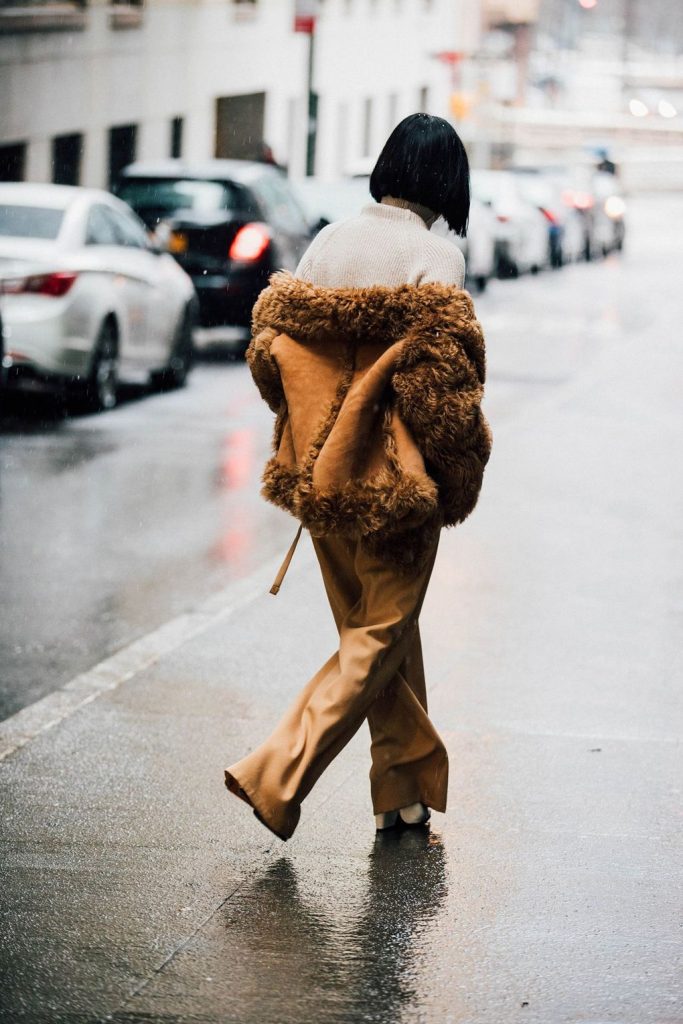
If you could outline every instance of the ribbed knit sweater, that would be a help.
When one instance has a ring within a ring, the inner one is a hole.
[[[315,285],[326,287],[369,287],[374,285],[395,286],[436,282],[463,287],[465,274],[464,257],[457,247],[445,239],[431,235],[424,215],[430,220],[429,211],[398,200],[388,199],[379,204],[373,202],[364,207],[359,215],[327,226],[320,231],[304,254],[296,271],[296,276]]]

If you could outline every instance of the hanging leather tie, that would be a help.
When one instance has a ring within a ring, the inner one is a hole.
[[[302,532],[303,526],[299,525],[298,530],[270,589],[270,593],[274,595],[278,593],[294,554]]]

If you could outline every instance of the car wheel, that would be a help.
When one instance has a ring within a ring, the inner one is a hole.
[[[183,387],[186,383],[188,375],[194,363],[194,350],[193,337],[194,317],[191,309],[187,307],[180,321],[176,333],[176,337],[167,366],[157,375],[155,379],[159,387],[164,390],[169,390]]]
[[[506,279],[517,278],[519,275],[519,269],[517,264],[506,257],[499,259],[497,270],[497,276],[501,279]]]
[[[85,387],[84,397],[86,406],[90,411],[106,411],[114,408],[117,402],[118,382],[118,338],[115,325],[111,320],[107,320],[102,326],[96,343],[91,372]]]

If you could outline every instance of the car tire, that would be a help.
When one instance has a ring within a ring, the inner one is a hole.
[[[112,410],[117,405],[118,390],[118,334],[115,324],[111,319],[107,319],[102,325],[96,342],[90,374],[84,388],[83,398],[86,409],[93,412]]]
[[[187,306],[177,326],[175,340],[167,366],[159,373],[155,375],[154,381],[161,390],[171,390],[184,387],[187,382],[187,378],[194,363],[195,353],[193,339],[193,332],[195,317],[191,308]]]
[[[501,257],[498,262],[497,271],[497,277],[500,279],[516,279],[519,275],[519,267],[515,262],[506,257]]]

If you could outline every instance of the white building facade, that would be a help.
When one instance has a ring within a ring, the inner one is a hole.
[[[140,4],[0,0],[0,179],[67,182],[103,187],[112,183],[121,167],[132,160],[181,156],[190,162],[215,156],[255,158],[265,142],[292,174],[304,174],[306,160],[308,35],[293,32],[295,0],[153,0]],[[313,86],[319,98],[315,172],[332,178],[375,156],[392,127],[406,114],[421,109],[448,117],[454,70],[447,57],[473,51],[479,35],[478,0],[321,0],[315,37]]]

